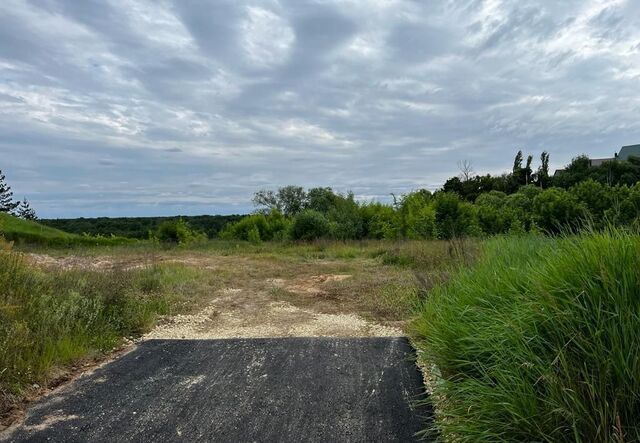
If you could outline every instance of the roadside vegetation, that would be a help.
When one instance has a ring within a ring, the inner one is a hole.
[[[0,421],[36,388],[48,385],[67,369],[78,362],[105,354],[121,344],[125,337],[138,336],[152,326],[157,316],[180,312],[195,305],[212,283],[204,273],[196,268],[177,264],[154,264],[136,269],[116,268],[104,270],[43,268],[34,266],[23,253],[14,251],[10,242],[0,239],[0,354]]]
[[[452,441],[580,441],[640,441],[640,358],[640,236],[614,228],[603,231],[554,239],[527,236],[491,239],[484,244],[484,255],[475,265],[460,270],[449,282],[432,290],[418,308],[412,331],[426,367],[436,368],[432,383],[440,433]]]

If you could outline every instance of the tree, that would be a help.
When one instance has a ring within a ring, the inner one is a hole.
[[[316,187],[308,190],[307,195],[306,208],[315,210],[322,213],[327,213],[331,208],[335,206],[338,195],[336,195],[330,187]]]
[[[306,205],[307,194],[302,187],[289,185],[280,188],[275,192],[271,190],[261,190],[255,193],[252,200],[258,211],[266,214],[273,210],[277,210],[287,216],[291,216],[300,212]]]
[[[529,184],[532,174],[532,169],[531,164],[532,166],[533,155],[528,155],[526,165],[524,169],[524,177],[525,185]]]
[[[291,228],[291,237],[295,240],[311,240],[328,236],[331,232],[331,227],[329,222],[325,216],[320,212],[308,209],[297,214],[293,220]]]
[[[543,151],[540,157],[541,163],[537,173],[537,183],[540,187],[544,188],[548,187],[549,183],[549,155],[547,151]]]
[[[474,170],[472,164],[469,160],[458,161],[458,167],[460,171],[460,179],[464,182],[469,181],[473,175],[474,174]]]
[[[514,162],[512,171],[514,175],[518,174],[521,170],[522,168],[523,154],[521,150],[519,150],[516,155],[514,159]]]
[[[278,189],[277,198],[281,207],[282,213],[286,216],[291,216],[300,212],[304,209],[306,202],[306,193],[303,187],[290,185]]]
[[[13,202],[13,193],[10,186],[5,182],[5,176],[0,169],[0,212],[11,213],[21,202]]]
[[[275,209],[276,210],[281,211],[280,203],[275,192],[271,190],[260,190],[255,193],[252,200],[253,204],[257,207],[259,212],[268,212]]]
[[[23,198],[22,202],[20,202],[16,209],[14,214],[18,217],[27,220],[36,220],[37,216],[35,210],[31,208],[29,203],[26,198]]]
[[[355,201],[353,193],[348,193],[346,197],[342,196],[336,200],[335,205],[330,209],[326,215],[331,225],[333,237],[340,240],[355,239],[361,239],[364,233],[363,219],[358,205]]]

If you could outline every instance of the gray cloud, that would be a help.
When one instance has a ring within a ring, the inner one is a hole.
[[[523,147],[535,155],[546,149],[557,167],[581,152],[604,157],[623,144],[640,142],[640,88],[640,4],[632,0],[550,1],[473,0],[430,3],[411,0],[346,0],[181,1],[121,0],[78,2],[73,0],[7,1],[0,3],[0,164],[17,194],[31,199],[42,216],[111,215],[238,212],[248,211],[253,190],[292,183],[350,189],[362,198],[387,199],[390,192],[399,193],[422,187],[437,188],[449,176],[457,173],[456,161],[469,158],[477,171],[497,172],[508,168],[515,150]]]

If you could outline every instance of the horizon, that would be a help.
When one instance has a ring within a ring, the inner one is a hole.
[[[38,3],[9,0],[0,4],[0,166],[17,199],[27,198],[41,218],[145,217],[244,214],[252,212],[251,197],[255,191],[289,185],[330,187],[339,192],[353,191],[359,200],[390,201],[390,193],[401,194],[422,188],[433,191],[458,172],[458,161],[470,161],[477,174],[508,172],[517,150],[533,155],[536,168],[541,151],[550,152],[551,172],[583,153],[593,158],[610,157],[624,145],[639,143],[640,3],[626,0],[552,2],[487,0],[447,1],[435,5],[406,0],[297,1],[293,0],[162,2],[116,0],[80,3],[72,0],[44,0]]]

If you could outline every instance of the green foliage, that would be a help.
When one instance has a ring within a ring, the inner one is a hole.
[[[302,187],[290,185],[279,188],[277,191],[267,190],[261,190],[255,193],[253,198],[253,202],[260,212],[264,213],[272,211],[277,211],[282,213],[286,216],[292,216],[303,210],[307,204],[307,194]]]
[[[256,242],[262,241],[281,240],[285,239],[290,223],[280,212],[274,209],[266,215],[261,213],[249,215],[245,217],[238,222],[227,225],[224,230],[220,233],[220,237],[224,239],[235,239]]]
[[[290,232],[291,238],[295,240],[311,240],[319,238],[328,237],[331,233],[331,225],[327,218],[320,212],[313,210],[305,210],[294,217]]]
[[[608,222],[620,226],[640,226],[640,183],[630,188],[626,185],[608,186],[592,179],[585,179],[567,190],[557,187],[545,188],[537,184],[520,185],[515,192],[492,190],[479,193],[473,204],[454,192],[418,190],[394,199],[394,205],[386,205],[378,202],[358,203],[352,194],[336,194],[329,188],[315,188],[306,193],[306,209],[322,215],[329,224],[329,233],[322,232],[319,236],[342,240],[370,238],[375,239],[450,239],[463,237],[540,232],[554,235],[567,230],[581,229],[586,226],[601,230]],[[254,214],[237,223],[228,225],[223,238],[249,240],[249,232],[255,225],[261,241],[299,239],[300,231],[293,235],[289,227],[298,215],[286,217],[275,209],[269,214]],[[516,159],[515,166],[520,162],[524,181],[536,181],[533,173],[530,178],[531,162],[528,157],[526,162]],[[504,189],[509,189],[512,176],[503,179]],[[457,179],[463,188],[477,179],[470,179],[463,183]],[[252,233],[252,241],[257,241],[258,236]],[[547,164],[538,173],[544,174]],[[545,165],[549,158],[544,154]],[[313,234],[304,238],[315,238]]]
[[[169,220],[161,223],[156,231],[153,235],[153,238],[163,243],[188,244],[198,241],[202,241],[206,239],[206,234],[195,232],[184,220],[181,219],[177,220]]]
[[[433,290],[419,308],[413,329],[421,358],[439,369],[438,379],[434,384],[439,431],[445,438],[457,441],[640,441],[640,389],[640,361],[637,357],[640,344],[640,236],[617,230],[553,240],[543,237],[515,237],[494,239],[488,243],[483,257],[476,266],[462,270],[451,282]]]
[[[398,234],[396,230],[398,216],[392,207],[378,202],[374,202],[362,205],[360,210],[363,222],[364,235],[366,238],[379,239],[390,239],[397,238]]]
[[[358,206],[354,199],[353,195],[349,194],[346,198],[339,198],[335,200],[334,204],[327,213],[327,217],[330,223],[332,236],[337,239],[341,240],[354,239],[359,239],[363,237],[364,232],[362,215]]]
[[[403,237],[410,239],[431,239],[436,237],[435,209],[430,206],[432,197],[430,192],[426,190],[420,190],[407,194],[402,197],[398,206],[398,220],[400,224],[399,230]]]
[[[193,230],[206,233],[208,238],[216,238],[221,230],[229,223],[238,222],[244,216],[236,215],[201,215],[199,216],[157,217],[108,217],[65,219],[49,219],[39,220],[43,224],[70,233],[81,234],[86,233],[93,236],[114,236],[141,239],[147,239],[150,232],[155,232],[160,224],[166,221],[175,221],[181,219],[188,223]]]
[[[177,264],[126,271],[121,270],[107,271],[65,270],[42,271],[25,262],[24,255],[12,252],[6,243],[0,242],[0,342],[0,417],[15,399],[19,399],[25,389],[35,383],[44,384],[55,366],[65,365],[87,355],[110,350],[119,343],[122,337],[141,333],[151,326],[157,314],[168,314],[177,300],[175,287],[193,279],[192,273],[176,273]]]
[[[334,193],[332,189],[328,187],[318,187],[310,189],[307,193],[307,199],[305,207],[323,213],[327,213],[336,205],[336,201],[341,197]]]
[[[135,240],[118,237],[107,237],[70,234],[41,224],[41,223],[29,220],[23,220],[5,213],[0,213],[0,234],[7,240],[22,244],[36,244],[40,245],[68,247],[75,246],[108,245],[117,245],[135,242]]]
[[[254,226],[248,231],[247,236],[247,240],[252,243],[257,244],[261,242],[260,232],[259,231],[257,227],[258,226]]]
[[[0,169],[0,213],[11,213],[15,208],[19,206],[20,202],[13,202],[13,193],[10,186],[6,183],[6,179],[4,175]]]
[[[552,188],[545,190],[534,198],[534,208],[537,224],[544,230],[551,233],[557,233],[563,230],[563,228],[578,228],[580,224],[584,222],[587,214],[585,207],[574,195],[560,188]]]
[[[20,218],[27,220],[37,220],[37,216],[35,211],[25,197],[18,205],[14,211],[14,215]]]
[[[472,205],[466,202],[462,202],[456,194],[450,193],[438,193],[435,197],[434,206],[436,227],[439,238],[448,239],[473,235],[479,235],[481,232],[477,222],[477,217],[476,208]]]

